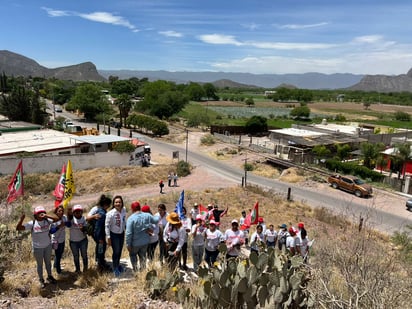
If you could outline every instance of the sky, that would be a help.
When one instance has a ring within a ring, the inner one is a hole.
[[[77,64],[89,61],[93,62],[99,70],[144,70],[238,72],[260,74],[279,74],[316,72],[328,74],[337,73],[403,75],[412,67],[412,1],[406,0],[177,0],[0,0],[1,7],[0,30],[0,50],[8,50],[33,59],[45,67],[52,68]]]

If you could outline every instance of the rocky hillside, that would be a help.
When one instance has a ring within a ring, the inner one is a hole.
[[[96,67],[93,63],[89,62],[69,66],[50,69],[40,65],[36,61],[21,55],[5,50],[0,50],[0,72],[8,75],[29,77],[27,76],[38,77],[55,78],[63,80],[84,81],[103,81],[106,79],[98,73]]]
[[[412,92],[412,69],[410,69],[407,74],[403,74],[395,76],[379,75],[367,75],[361,79],[361,81],[353,86],[352,86],[347,89],[354,90],[370,91],[387,92]]]

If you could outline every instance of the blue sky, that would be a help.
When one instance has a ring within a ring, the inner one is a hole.
[[[328,73],[382,74],[391,75],[405,74],[412,66],[412,1],[360,0],[200,0],[1,0],[0,37],[0,50],[7,50],[24,55],[49,68],[70,65],[90,61],[100,69],[157,70],[178,71],[211,71],[283,74],[313,72]]]

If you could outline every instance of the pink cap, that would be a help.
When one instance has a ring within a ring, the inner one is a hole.
[[[73,208],[73,212],[76,211],[83,211],[83,207],[81,205],[77,204],[78,205],[74,205]]]
[[[36,215],[42,213],[46,213],[46,211],[44,207],[42,206],[37,206],[34,210],[34,214]]]

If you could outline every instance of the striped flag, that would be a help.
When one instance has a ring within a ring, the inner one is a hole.
[[[65,177],[65,184],[63,202],[63,207],[66,208],[69,202],[72,198],[75,192],[75,187],[73,175],[72,170],[72,165],[70,160],[68,160]]]
[[[258,222],[258,202],[256,202],[253,208],[250,212],[245,218],[244,223],[240,228],[241,230],[245,230],[251,227],[251,225],[259,223]]]
[[[21,159],[14,174],[8,186],[8,190],[9,192],[7,198],[7,203],[11,203],[16,200],[19,196],[23,196],[24,194],[23,170],[23,168],[22,161]]]
[[[55,197],[55,207],[57,207],[61,204],[63,200],[65,187],[66,171],[66,164],[63,164],[60,177],[58,182],[55,187],[53,194]]]

